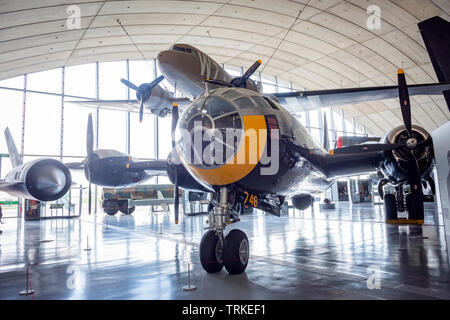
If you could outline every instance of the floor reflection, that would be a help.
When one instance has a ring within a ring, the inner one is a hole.
[[[368,204],[352,204],[340,203],[334,210],[320,211],[317,202],[312,209],[303,211],[289,209],[288,214],[277,217],[257,211],[242,216],[242,221],[228,227],[244,229],[250,239],[252,256],[247,271],[240,275],[228,275],[225,270],[216,274],[206,274],[199,263],[198,246],[205,227],[206,216],[185,217],[175,226],[173,213],[150,213],[148,208],[139,207],[132,215],[118,214],[114,216],[103,214],[84,215],[80,218],[24,222],[18,219],[8,219],[0,236],[0,299],[30,299],[17,295],[26,285],[26,268],[31,269],[31,283],[35,292],[34,299],[348,299],[395,299],[450,298],[449,272],[443,227],[433,205],[427,204],[425,226],[405,225],[385,225],[383,206]],[[381,290],[370,290],[367,286],[368,271],[376,268],[381,276]],[[187,268],[191,269],[191,280],[199,289],[188,293],[182,291],[182,287],[187,284]]]

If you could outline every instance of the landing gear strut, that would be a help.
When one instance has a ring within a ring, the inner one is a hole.
[[[245,233],[238,229],[231,230],[225,238],[224,231],[226,225],[235,221],[232,217],[229,203],[228,192],[227,188],[221,188],[219,198],[219,202],[215,203],[211,200],[214,207],[209,213],[210,230],[206,231],[201,239],[200,248],[200,258],[202,266],[206,272],[213,273],[222,270],[223,266],[231,274],[238,274],[244,272],[248,263],[250,252],[250,248],[248,239]]]

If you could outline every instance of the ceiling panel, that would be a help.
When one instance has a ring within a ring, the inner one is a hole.
[[[295,0],[203,0],[199,1],[177,0],[128,1],[70,0],[17,0],[0,2],[0,80],[19,75],[68,65],[129,59],[154,59],[158,52],[177,42],[189,43],[215,58],[220,63],[245,68],[259,58],[263,60],[262,69],[266,75],[277,75],[279,80],[285,83],[291,82],[294,88],[311,90],[357,86],[392,85],[396,83],[396,70],[403,65],[409,83],[436,82],[436,76],[417,27],[418,21],[437,15],[450,19],[450,1],[446,0]],[[378,135],[402,121],[397,98],[381,102],[374,102],[343,107],[347,119],[354,117],[359,126],[365,125],[368,131]],[[450,115],[443,97],[413,97],[414,121],[420,119],[422,124],[430,130],[450,119]],[[380,7],[381,30],[367,29],[367,8],[370,4]],[[78,5],[81,12],[80,29],[68,29],[69,5]]]

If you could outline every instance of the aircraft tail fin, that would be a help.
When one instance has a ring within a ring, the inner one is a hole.
[[[10,159],[13,167],[15,167],[19,166],[23,163],[20,157],[18,152],[14,141],[10,132],[9,128],[7,127],[4,132],[8,150]]]
[[[436,16],[421,22],[418,25],[427,50],[439,82],[450,82],[450,22],[440,17]],[[443,92],[448,107],[450,112],[450,90]]]
[[[323,148],[327,151],[329,151],[330,147],[329,140],[328,127],[326,113],[324,113],[323,122],[323,127],[322,138]]]

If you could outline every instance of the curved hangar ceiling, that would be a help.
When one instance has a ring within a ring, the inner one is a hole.
[[[418,22],[437,15],[450,21],[450,0],[344,0],[222,0],[200,1],[125,1],[11,0],[0,2],[0,80],[28,73],[60,67],[94,62],[130,59],[154,59],[157,53],[175,43],[189,43],[209,54],[219,63],[246,67],[258,59],[263,59],[262,72],[278,76],[280,80],[291,81],[296,89],[317,89],[395,84],[397,68],[404,67],[410,84],[438,81],[417,27]],[[383,102],[372,102],[344,107],[346,119],[354,117],[359,125],[365,125],[368,132],[379,135],[402,122],[397,100],[388,100]],[[433,130],[450,119],[448,110],[443,97],[418,96],[412,99],[413,121],[429,130]],[[381,29],[367,29],[367,7],[374,4],[380,9]],[[71,16],[80,10],[79,29],[76,20],[67,20]]]

